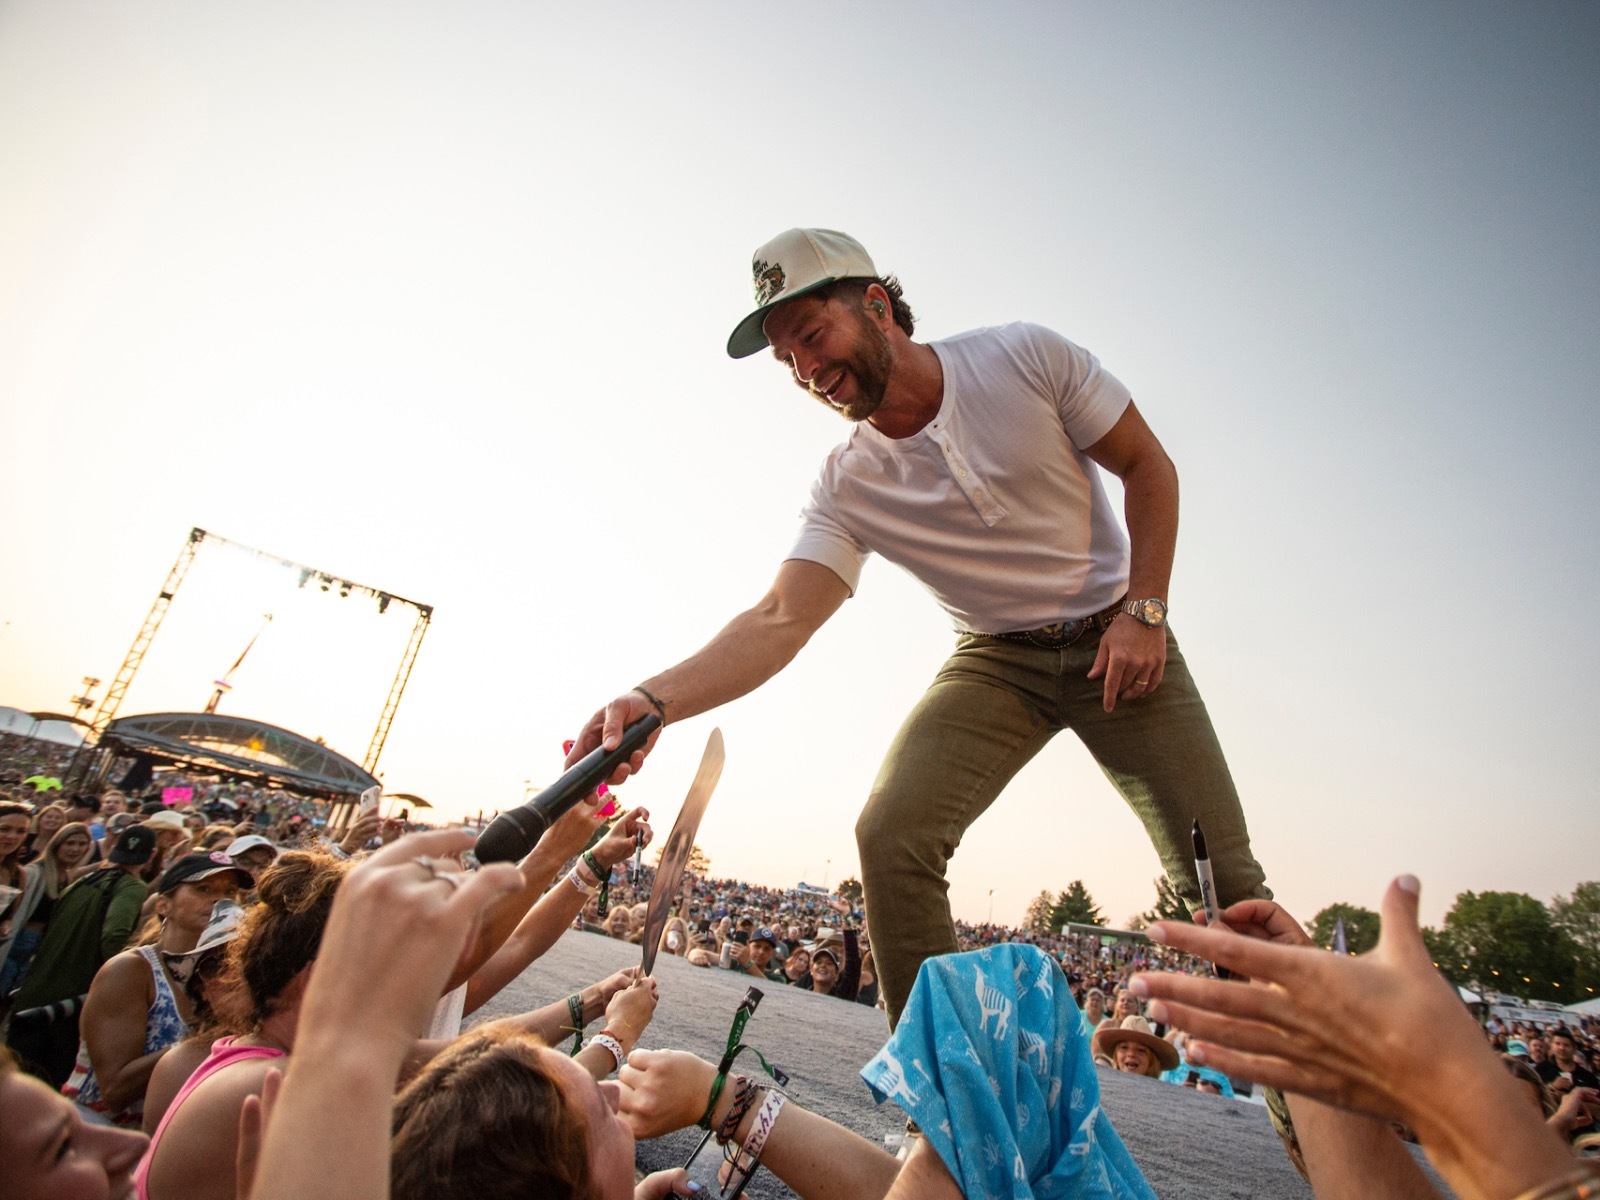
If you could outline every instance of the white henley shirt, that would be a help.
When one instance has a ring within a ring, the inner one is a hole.
[[[1016,322],[929,343],[944,368],[943,398],[938,413],[921,431],[895,440],[863,421],[825,460],[802,515],[802,530],[788,557],[817,562],[836,572],[854,594],[866,559],[874,552],[906,569],[934,595],[957,629],[991,633],[1030,629],[1103,611],[1126,592],[1129,545],[1093,462],[1082,451],[1109,432],[1131,401],[1130,392],[1087,351],[1044,327]]]

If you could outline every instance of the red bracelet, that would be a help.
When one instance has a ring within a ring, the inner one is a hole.
[[[735,1080],[734,1098],[728,1114],[718,1127],[716,1137],[719,1144],[726,1145],[736,1134],[739,1125],[752,1105],[757,1091],[748,1077],[738,1076]]]

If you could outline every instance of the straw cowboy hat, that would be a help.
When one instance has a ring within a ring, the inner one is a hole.
[[[1123,1042],[1131,1042],[1145,1047],[1150,1053],[1152,1060],[1144,1074],[1156,1078],[1162,1071],[1175,1069],[1179,1064],[1180,1057],[1176,1047],[1155,1036],[1147,1020],[1141,1016],[1133,1015],[1124,1019],[1119,1026],[1101,1026],[1093,1036],[1093,1050],[1095,1055],[1101,1055],[1114,1060],[1116,1047]]]

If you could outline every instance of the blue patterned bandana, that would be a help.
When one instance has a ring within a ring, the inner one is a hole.
[[[925,960],[894,1035],[860,1073],[879,1101],[894,1101],[914,1119],[968,1197],[1052,1200],[1156,1200],[1153,1193],[1099,1105],[1099,1087],[1081,1017],[1058,965],[1034,946],[1004,945]]]

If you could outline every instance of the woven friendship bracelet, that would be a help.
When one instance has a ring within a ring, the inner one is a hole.
[[[757,1089],[752,1087],[750,1079],[744,1075],[735,1078],[735,1087],[733,1101],[728,1113],[717,1129],[716,1138],[719,1144],[726,1145],[736,1134],[740,1123],[752,1105]]]

